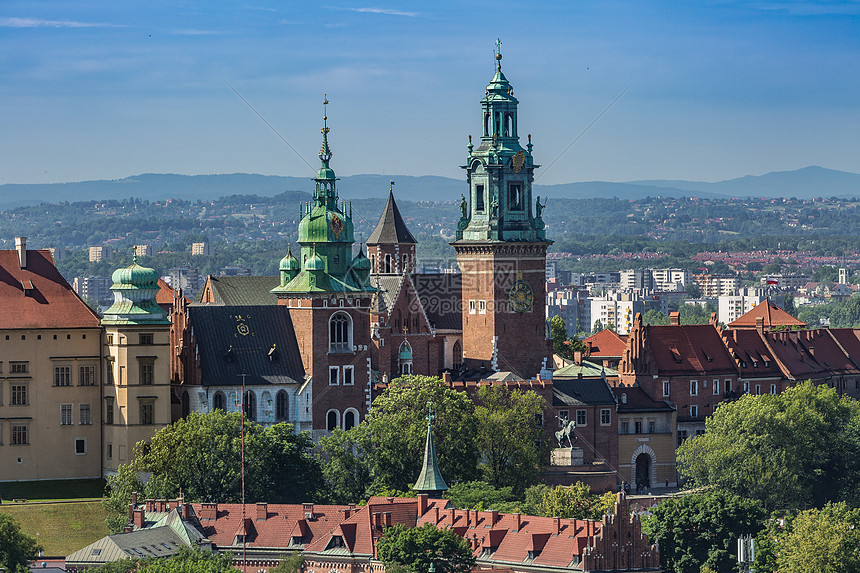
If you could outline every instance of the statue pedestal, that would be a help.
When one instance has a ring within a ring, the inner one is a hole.
[[[584,465],[584,458],[582,449],[578,447],[573,447],[571,448],[557,448],[552,450],[551,453],[550,466],[580,466]]]

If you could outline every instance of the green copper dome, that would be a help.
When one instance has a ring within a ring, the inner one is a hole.
[[[279,270],[284,271],[300,271],[300,264],[298,260],[291,252],[291,250],[289,250],[287,255],[282,258],[279,264]]]
[[[408,344],[403,344],[400,348],[399,357],[398,355],[399,360],[413,360],[413,355],[411,349]]]
[[[112,290],[123,289],[158,289],[158,275],[154,269],[141,266],[136,263],[136,257],[134,257],[132,265],[127,267],[118,269],[112,274]]]
[[[305,262],[305,270],[310,271],[325,271],[325,261],[315,253]]]
[[[364,253],[362,248],[360,248],[359,253],[353,258],[350,267],[357,271],[371,271],[371,262]]]

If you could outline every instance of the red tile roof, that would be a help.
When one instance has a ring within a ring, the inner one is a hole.
[[[26,250],[27,268],[21,270],[17,250],[0,250],[0,329],[58,328],[98,328],[100,320],[98,315],[82,301],[58,271],[49,250]]]
[[[789,326],[806,327],[806,324],[791,315],[769,300],[766,300],[756,306],[733,322],[729,323],[728,327],[733,328],[755,328],[757,319],[762,318],[764,327],[767,328],[775,326]]]
[[[609,329],[605,329],[583,340],[586,346],[590,348],[589,356],[594,357],[616,357],[620,358],[623,354],[627,344],[627,335],[620,335]]]
[[[647,330],[650,349],[655,363],[661,375],[712,374],[733,373],[736,369],[716,328],[712,325],[658,326],[651,325]]]

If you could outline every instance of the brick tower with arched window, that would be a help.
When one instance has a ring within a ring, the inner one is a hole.
[[[334,172],[329,165],[332,155],[327,139],[329,129],[324,122],[322,147],[319,155],[322,165],[314,179],[316,183],[313,201],[302,205],[298,234],[301,254],[297,260],[290,252],[281,262],[280,284],[271,291],[291,315],[304,368],[313,385],[312,415],[314,435],[357,424],[368,411],[370,403],[370,329],[369,312],[374,289],[370,284],[370,262],[361,248],[356,256],[352,256],[354,240],[351,206],[339,200]]]

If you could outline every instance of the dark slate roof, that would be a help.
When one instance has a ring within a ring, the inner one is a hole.
[[[370,280],[371,284],[378,291],[373,294],[372,308],[376,312],[385,313],[389,313],[395,304],[397,296],[402,286],[404,279],[404,275],[372,275]]]
[[[665,401],[659,401],[652,399],[640,386],[619,386],[612,389],[617,399],[617,412],[622,413],[645,412],[669,412],[675,409],[671,404]],[[627,401],[622,401],[622,395],[625,395]]]
[[[229,306],[254,306],[273,305],[277,304],[277,295],[268,292],[280,284],[280,279],[276,276],[235,276],[231,277],[209,276],[208,278],[214,298],[213,304]],[[200,294],[197,298],[197,302],[201,301],[200,297],[205,289],[201,289]]]
[[[437,329],[462,330],[462,274],[418,273],[411,276],[417,294],[427,316],[433,327]]]
[[[303,383],[304,371],[293,326],[287,309],[282,306],[250,306],[238,307],[193,305],[188,307],[189,319],[199,353],[201,369],[201,384],[208,386],[234,386],[241,383],[240,374],[248,374],[244,382],[248,385]]]
[[[379,221],[377,225],[370,235],[366,243],[371,245],[376,244],[387,244],[406,243],[417,244],[416,240],[407,227],[400,213],[393,196],[393,192],[390,191],[388,200]]]
[[[582,378],[584,379],[561,380],[553,380],[553,406],[583,406],[606,405],[615,405],[615,399],[608,383],[603,378]]]

